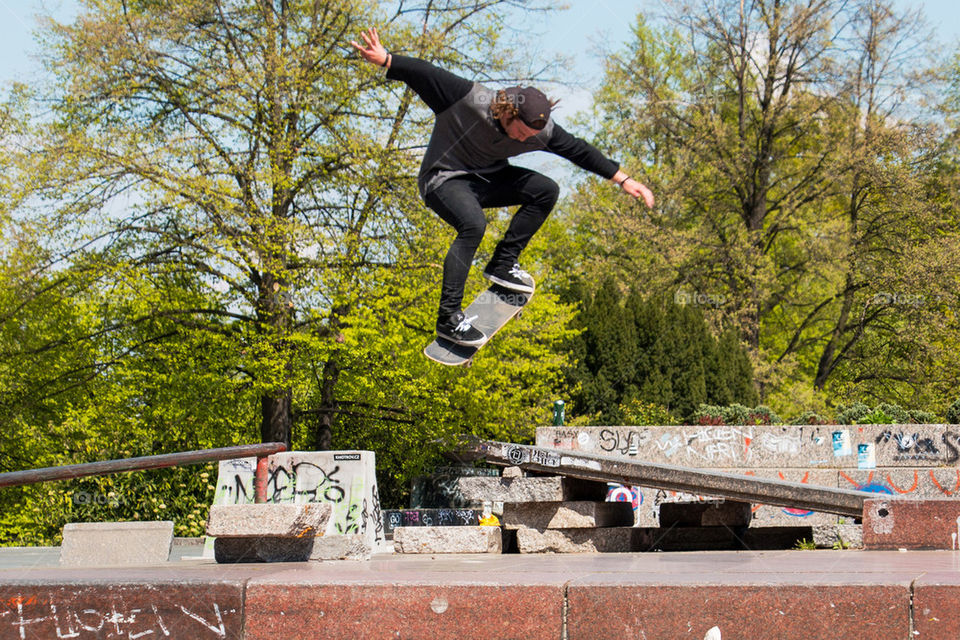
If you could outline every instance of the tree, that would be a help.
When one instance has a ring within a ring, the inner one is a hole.
[[[57,81],[49,94],[40,97],[53,108],[50,117],[38,124],[31,146],[29,173],[48,177],[30,196],[58,203],[45,209],[47,226],[65,231],[49,244],[69,256],[91,238],[124,245],[126,261],[116,269],[197,273],[219,304],[173,305],[157,310],[194,330],[231,335],[242,347],[240,368],[259,395],[261,439],[292,442],[295,389],[306,372],[295,367],[303,356],[323,364],[309,371],[318,378],[316,445],[330,447],[335,392],[344,364],[343,332],[370,303],[387,270],[407,269],[407,277],[418,278],[431,260],[412,260],[423,247],[422,235],[438,229],[419,201],[410,175],[416,163],[414,147],[424,130],[412,91],[388,85],[348,53],[347,40],[366,25],[381,22],[395,43],[409,43],[410,52],[429,58],[442,56],[449,66],[470,66],[470,55],[484,55],[497,44],[492,25],[508,1],[401,5],[390,20],[373,3],[245,0],[166,3],[89,0],[74,25],[50,25],[47,31],[48,66]],[[456,28],[467,20],[473,27],[474,45]]]
[[[721,332],[734,327],[749,348],[761,398],[790,403],[828,387],[847,393],[863,383],[883,393],[901,393],[921,382],[920,371],[891,366],[885,345],[922,357],[927,369],[938,356],[903,330],[913,317],[931,327],[944,325],[937,317],[950,295],[931,285],[960,268],[943,245],[956,237],[948,221],[954,210],[943,202],[942,145],[930,101],[904,99],[904,95],[932,96],[937,87],[920,44],[925,36],[917,14],[897,15],[888,3],[869,0],[853,3],[822,0],[741,3],[727,0],[683,5],[655,25],[639,15],[634,39],[622,53],[611,55],[605,84],[597,96],[594,115],[603,126],[601,140],[624,149],[624,164],[644,173],[658,195],[661,209],[647,219],[586,183],[565,206],[587,257],[578,267],[584,273],[614,272],[624,284],[641,278],[650,293],[678,292],[707,302],[711,325]],[[890,305],[883,300],[921,299],[938,304]]]

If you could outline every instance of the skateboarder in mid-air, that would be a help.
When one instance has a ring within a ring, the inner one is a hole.
[[[471,324],[460,308],[470,267],[487,225],[482,209],[520,205],[484,270],[484,277],[509,290],[532,294],[534,281],[519,265],[519,255],[548,216],[558,197],[558,186],[553,180],[533,170],[509,165],[507,158],[540,149],[564,157],[578,166],[615,183],[630,196],[643,199],[648,208],[654,205],[653,193],[645,185],[633,179],[593,146],[565,131],[550,118],[554,103],[536,88],[516,86],[497,91],[457,76],[420,59],[389,53],[381,43],[375,27],[361,34],[365,44],[350,41],[364,59],[387,69],[386,78],[401,80],[413,89],[436,115],[435,125],[420,168],[418,186],[425,203],[458,233],[445,257],[436,335],[459,345],[481,346],[488,338]]]

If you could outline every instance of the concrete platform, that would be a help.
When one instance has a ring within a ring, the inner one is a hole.
[[[418,556],[376,555],[371,561],[230,565],[201,560],[172,562],[149,567],[97,569],[22,567],[0,569],[0,640],[30,638],[224,638],[254,640],[283,638],[338,639],[420,638],[461,640],[498,638],[537,639],[702,639],[709,628],[719,626],[724,640],[769,638],[807,640],[820,638],[935,639],[960,636],[960,551],[779,551],[775,552],[711,552],[529,556],[512,555]]]

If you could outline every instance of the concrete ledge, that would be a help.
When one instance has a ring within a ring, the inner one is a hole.
[[[247,504],[211,505],[206,529],[209,536],[250,537],[284,537],[295,538],[323,536],[331,517],[333,507],[328,503],[307,503],[303,504],[283,503],[267,503],[263,504]]]
[[[957,549],[960,544],[960,500],[915,500],[879,499],[866,501],[864,508],[863,525],[863,544],[866,549]]]
[[[703,638],[708,628],[719,626],[723,639],[835,640],[839,638],[956,638],[960,633],[960,573],[956,571],[957,554],[947,551],[804,551],[732,552],[512,556],[500,555],[377,555],[369,563],[341,562],[258,565],[220,565],[204,562],[137,568],[0,568],[0,640],[27,638],[181,638],[189,640],[276,640],[284,637],[317,640],[420,638],[443,640],[631,638]]]
[[[400,527],[394,530],[394,550],[398,553],[412,554],[423,553],[429,554],[442,553],[489,553],[498,554],[502,552],[502,535],[499,527],[491,526],[451,526],[449,527]]]
[[[173,542],[173,521],[157,521],[153,522],[120,522],[70,523],[64,526],[60,560],[61,566],[115,566],[157,564],[168,562]]]
[[[585,528],[632,526],[634,521],[633,507],[629,502],[599,502],[571,501],[560,502],[505,503],[503,507],[503,522],[505,527],[510,528],[524,527],[538,529]]]

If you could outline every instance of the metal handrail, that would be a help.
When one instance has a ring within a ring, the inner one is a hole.
[[[256,502],[266,502],[267,466],[267,456],[286,451],[286,444],[279,442],[247,445],[129,458],[0,473],[0,487],[16,486],[50,481],[72,479],[83,477],[149,469],[163,468],[189,464],[248,457],[258,457],[258,463],[255,478]]]

